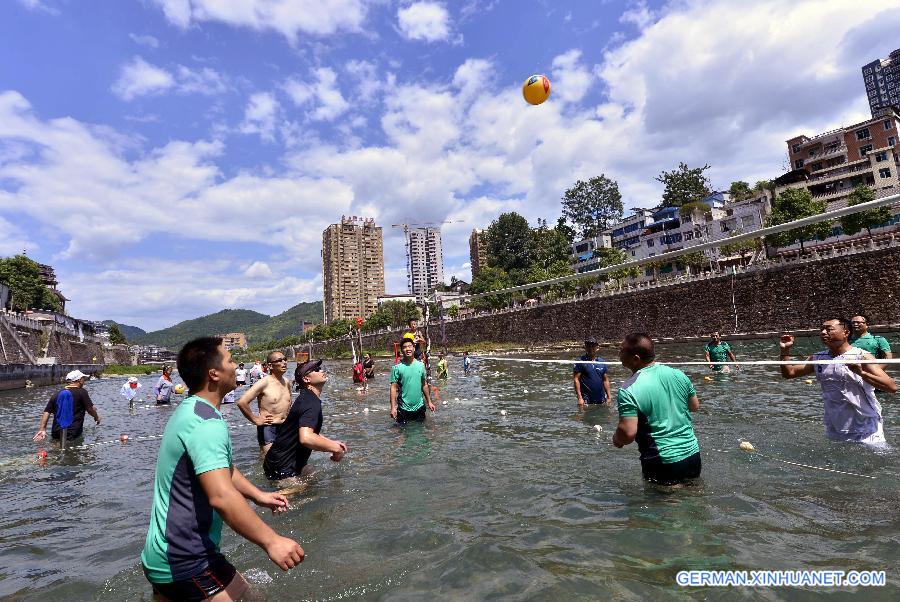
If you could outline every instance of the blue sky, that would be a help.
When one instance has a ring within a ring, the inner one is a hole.
[[[603,173],[619,182],[627,206],[655,206],[661,191],[653,176],[682,162],[710,165],[713,185],[775,177],[785,169],[784,139],[865,119],[867,111],[859,66],[896,48],[900,11],[891,1],[742,2],[687,0],[677,2],[476,0],[456,2],[363,0],[100,0],[89,4],[73,0],[8,0],[0,4],[0,242],[2,255],[21,251],[55,266],[72,315],[90,319],[111,319],[152,329],[231,306],[276,313],[298,302],[321,299],[320,233],[343,214],[373,217],[385,228],[387,292],[403,292],[405,281],[402,239],[389,225],[402,221],[451,220],[444,228],[446,274],[469,280],[467,235],[507,210],[555,221],[562,192],[576,180]],[[554,84],[550,102],[528,107],[520,97],[520,83],[532,73],[546,73]]]

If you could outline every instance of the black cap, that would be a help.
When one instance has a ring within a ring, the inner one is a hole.
[[[595,346],[599,345],[598,341],[593,337],[588,337],[584,342],[585,345]]]
[[[311,360],[303,363],[299,365],[296,371],[295,375],[298,380],[302,378],[311,372],[319,370],[324,360],[318,359],[320,360]]]

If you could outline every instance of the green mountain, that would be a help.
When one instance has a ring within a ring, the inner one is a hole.
[[[104,320],[102,323],[108,326],[115,324],[119,327],[120,332],[124,335],[126,339],[130,342],[139,337],[148,334],[144,330],[138,327],[119,323],[112,320]]]
[[[251,344],[283,338],[287,336],[300,334],[301,320],[309,324],[321,324],[323,320],[322,302],[303,302],[271,318],[267,322],[249,327],[245,331]]]
[[[176,350],[192,338],[236,332],[243,332],[247,335],[249,344],[281,338],[299,333],[301,320],[310,323],[318,324],[322,322],[322,302],[303,302],[273,317],[255,311],[238,309],[228,309],[212,314],[181,322],[173,326],[160,330],[132,336],[121,327],[123,333],[130,342],[141,344],[154,344]]]

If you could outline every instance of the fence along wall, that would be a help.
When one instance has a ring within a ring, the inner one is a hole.
[[[735,332],[732,304],[732,279],[729,275],[607,296],[589,297],[581,300],[447,322],[445,328],[448,346],[491,342],[527,345],[582,340],[587,334],[606,341],[618,341],[627,333],[639,330],[647,332],[655,338],[674,338],[704,336],[716,328],[727,334]],[[894,247],[812,261],[778,266],[734,275],[734,295],[738,316],[738,332],[777,332],[806,329],[831,316],[850,316],[858,312],[867,313],[872,324],[895,324],[900,322],[900,247]],[[390,343],[401,336],[399,332],[364,336],[364,345],[368,348],[387,350]],[[325,345],[327,352],[346,352],[350,346],[345,340]],[[431,329],[432,349],[440,348],[440,326],[432,324]],[[316,344],[316,354],[321,353],[322,344]]]

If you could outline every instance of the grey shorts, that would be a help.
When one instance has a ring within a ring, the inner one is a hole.
[[[257,436],[258,442],[261,447],[272,443],[275,441],[278,425],[265,425],[263,426],[257,426]]]

